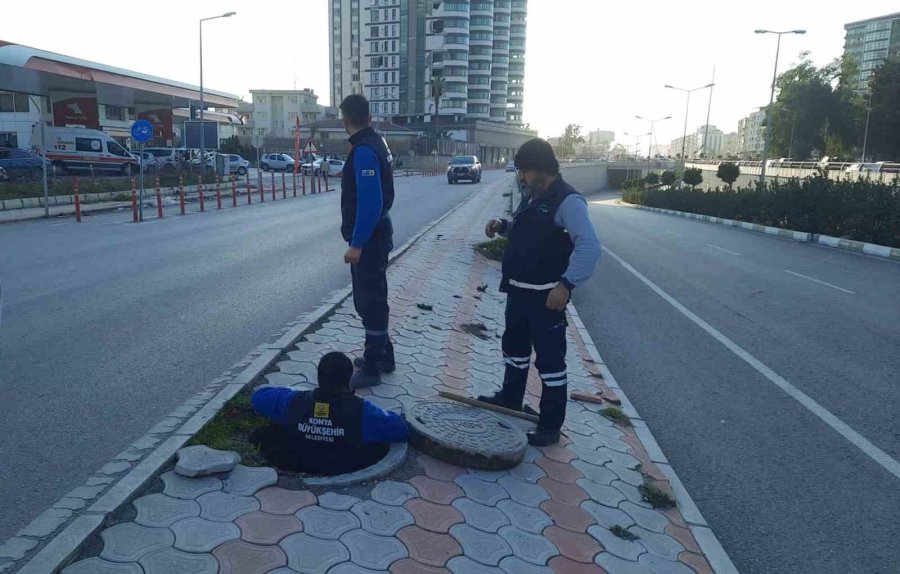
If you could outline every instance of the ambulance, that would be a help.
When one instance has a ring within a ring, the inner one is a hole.
[[[47,158],[57,173],[77,173],[92,172],[96,174],[115,174],[126,175],[131,172],[137,173],[139,169],[139,158],[131,153],[109,135],[102,131],[84,128],[44,126],[43,130],[46,140]],[[41,148],[41,127],[37,124],[33,131],[32,143]]]

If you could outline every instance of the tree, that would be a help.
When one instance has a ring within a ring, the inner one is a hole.
[[[875,72],[870,85],[871,93],[871,111],[869,120],[868,155],[869,149],[876,160],[900,161],[900,112],[900,58],[894,58],[883,63]]]
[[[665,170],[661,175],[660,181],[663,185],[670,186],[674,185],[677,180],[677,175],[675,171],[671,170]]]
[[[556,155],[563,158],[574,157],[578,146],[583,145],[585,141],[581,134],[581,126],[576,124],[568,124],[565,129],[563,134],[560,139],[556,149]]]
[[[731,188],[740,175],[740,168],[737,164],[729,162],[724,162],[719,165],[717,172],[717,177],[728,185],[729,189]]]
[[[684,171],[683,180],[685,184],[690,186],[693,188],[699,185],[703,182],[703,178],[701,169],[697,168],[689,168]]]
[[[648,185],[655,185],[659,184],[660,180],[659,174],[654,172],[649,172],[646,177],[645,180]]]

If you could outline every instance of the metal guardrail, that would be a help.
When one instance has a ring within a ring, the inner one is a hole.
[[[772,168],[805,169],[813,170],[824,167],[828,171],[844,171],[852,165],[859,165],[860,162],[832,162],[824,163],[809,161],[801,162],[793,161],[785,162],[771,161],[765,167]],[[708,165],[717,166],[723,163],[735,163],[740,167],[762,167],[763,161],[757,161],[741,160],[736,162],[725,160],[698,159],[696,160],[689,160],[688,163],[699,165]],[[900,173],[900,162],[883,162],[879,172],[874,172],[866,171],[862,173]]]

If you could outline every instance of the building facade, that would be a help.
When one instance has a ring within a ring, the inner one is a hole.
[[[740,154],[741,147],[739,134],[735,132],[722,135],[722,143],[718,155],[725,157],[736,156]]]
[[[615,132],[611,131],[606,131],[597,129],[588,133],[586,140],[586,145],[594,146],[601,145],[611,145],[615,139]]]
[[[742,158],[753,159],[761,157],[764,151],[765,137],[766,112],[761,110],[753,113],[747,117],[740,120],[738,124],[738,136],[740,147],[740,154]]]
[[[893,14],[851,23],[845,25],[845,37],[844,56],[850,58],[857,67],[857,74],[852,86],[856,92],[861,94],[868,91],[869,82],[874,72],[887,57],[900,58],[900,12]]]
[[[411,124],[440,122],[449,123],[467,120],[488,120],[518,126],[523,126],[524,77],[527,0],[330,0],[331,95],[334,106],[350,93],[363,93],[370,99],[374,118]]]

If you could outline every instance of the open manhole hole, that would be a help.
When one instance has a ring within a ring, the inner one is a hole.
[[[497,470],[510,468],[522,462],[528,444],[524,432],[497,416],[469,406],[447,401],[424,401],[411,408],[406,418],[410,428],[410,443],[416,448],[434,457],[456,465],[478,469]]]

